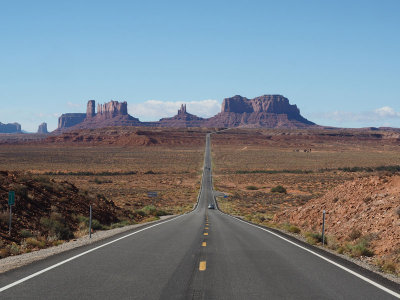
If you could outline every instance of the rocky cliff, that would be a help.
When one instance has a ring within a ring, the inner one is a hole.
[[[300,115],[300,112],[296,105],[291,105],[288,99],[280,95],[265,95],[251,99],[250,99],[237,95],[233,97],[224,99],[222,105],[221,112],[215,116],[205,121],[205,126],[210,127],[252,127],[275,128],[298,128],[309,127],[315,125],[314,123],[309,121]]]
[[[12,123],[4,124],[0,122],[0,133],[20,133],[21,131],[21,125],[18,123]]]

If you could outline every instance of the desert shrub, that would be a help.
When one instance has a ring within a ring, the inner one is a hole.
[[[117,228],[123,227],[131,224],[130,223],[128,220],[122,220],[124,221],[119,221],[121,222],[111,224],[110,228],[112,229]]]
[[[22,185],[16,185],[12,187],[15,192],[16,198],[25,199],[28,197],[28,190],[26,186]]]
[[[139,216],[144,217],[146,216],[146,212],[142,210],[137,210],[136,212]]]
[[[364,203],[368,203],[373,199],[369,196],[367,197],[366,197],[363,199]]]
[[[294,233],[300,233],[301,231],[299,228],[293,225],[290,225],[288,229],[289,232]]]
[[[297,227],[296,226],[289,223],[283,223],[285,224],[281,224],[281,227],[285,230],[292,233],[300,233],[301,230]]]
[[[265,221],[265,219],[264,215],[260,214],[255,214],[257,215],[253,216],[252,221],[256,222],[257,223],[261,223]]]
[[[322,234],[313,232],[307,232],[305,235],[307,243],[311,244],[312,245],[316,245],[318,243],[322,243]]]
[[[74,237],[70,229],[63,218],[62,218],[60,214],[56,213],[52,213],[49,218],[43,217],[41,218],[40,222],[41,224],[45,229],[48,233],[54,236],[58,239],[62,239],[66,240]]]
[[[52,245],[54,246],[58,246],[64,243],[64,241],[60,240],[57,240],[53,241]]]
[[[340,247],[338,242],[336,238],[333,236],[325,236],[325,240],[327,245],[329,249],[334,250],[338,250],[339,246]]]
[[[18,255],[20,252],[20,248],[14,241],[10,246],[9,250],[11,255]]]
[[[362,238],[357,243],[353,245],[347,244],[346,246],[350,253],[350,256],[353,257],[367,256],[370,257],[374,255],[373,251],[372,250],[367,247],[369,247],[369,243],[366,239]]]
[[[385,262],[381,267],[381,268],[384,272],[392,274],[396,274],[396,266],[393,262],[389,261],[387,262]]]
[[[105,229],[105,227],[102,223],[101,225],[101,222],[96,219],[92,219],[92,229],[95,230],[101,230]]]
[[[35,176],[34,179],[35,180],[38,182],[43,183],[50,183],[50,181],[49,177],[45,176]]]
[[[337,198],[336,196],[333,200],[334,203],[338,202],[339,200],[338,196]]]
[[[287,193],[287,191],[283,186],[279,185],[278,186],[271,188],[271,192],[274,193]]]
[[[9,256],[10,254],[10,248],[8,247],[4,247],[0,249],[0,258],[4,258]]]
[[[149,206],[145,206],[142,210],[147,214],[145,215],[151,215],[155,216],[156,214],[157,208],[156,210],[155,206],[151,205],[147,205]]]
[[[250,186],[246,186],[246,189],[249,190],[258,190],[258,187],[251,185]]]
[[[21,231],[20,229],[19,235],[20,233],[21,237],[26,238],[32,237],[33,235],[31,231],[30,230],[22,229]]]
[[[49,181],[50,182],[43,182],[42,185],[43,188],[48,191],[51,192],[57,191],[53,183]]]
[[[47,245],[46,244],[44,241],[40,241],[35,238],[31,237],[30,237],[26,239],[26,244],[30,246],[39,248],[43,248]]]
[[[94,180],[94,183],[99,184],[108,183],[112,183],[112,180],[102,180],[96,177]]]
[[[353,241],[357,239],[361,236],[361,232],[358,229],[354,228],[349,234],[348,239],[351,241]]]
[[[342,246],[339,246],[336,251],[337,251],[338,254],[343,254],[345,252],[346,248]]]

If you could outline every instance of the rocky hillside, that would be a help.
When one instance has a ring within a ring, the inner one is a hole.
[[[303,231],[317,232],[321,230],[322,222],[322,211],[326,210],[326,232],[328,236],[328,243],[337,244],[341,252],[347,252],[353,256],[369,256],[373,254],[375,258],[374,262],[378,264],[392,264],[391,271],[400,273],[400,175],[386,176],[382,175],[356,179],[335,188],[321,198],[310,201],[303,206],[288,210],[275,216],[275,221],[281,223],[286,222],[296,225]],[[362,246],[367,250],[362,252]]]
[[[113,202],[108,200],[102,195],[93,195],[79,189],[74,185],[66,181],[56,182],[48,177],[14,172],[0,171],[0,213],[0,258],[10,255],[14,255],[57,244],[64,240],[70,239],[77,235],[81,234],[80,230],[84,230],[83,234],[87,234],[87,228],[89,205],[93,206],[93,215],[96,220],[97,228],[119,222],[119,218],[123,217],[127,213],[115,206]],[[8,205],[8,194],[11,190],[15,191],[15,206],[13,206],[12,230],[11,237],[8,233],[8,222],[9,218]]]

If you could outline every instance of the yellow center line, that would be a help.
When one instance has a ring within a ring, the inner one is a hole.
[[[205,232],[204,235],[207,236],[208,234],[209,233]]]
[[[200,261],[199,267],[199,271],[205,271],[206,269],[206,261]]]
[[[207,243],[206,242],[202,242],[202,247],[206,247],[207,245]]]

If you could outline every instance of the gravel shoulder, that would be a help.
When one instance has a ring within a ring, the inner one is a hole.
[[[92,238],[86,236],[64,243],[60,245],[36,251],[15,256],[11,256],[4,258],[0,260],[0,274],[8,271],[14,269],[18,268],[36,261],[41,260],[53,255],[68,251],[75,248],[83,246],[92,244],[99,241],[127,231],[149,225],[150,224],[175,217],[177,215],[171,215],[167,216],[161,216],[160,220],[139,224],[131,225],[119,228],[108,230],[102,231],[98,231],[92,234]]]

